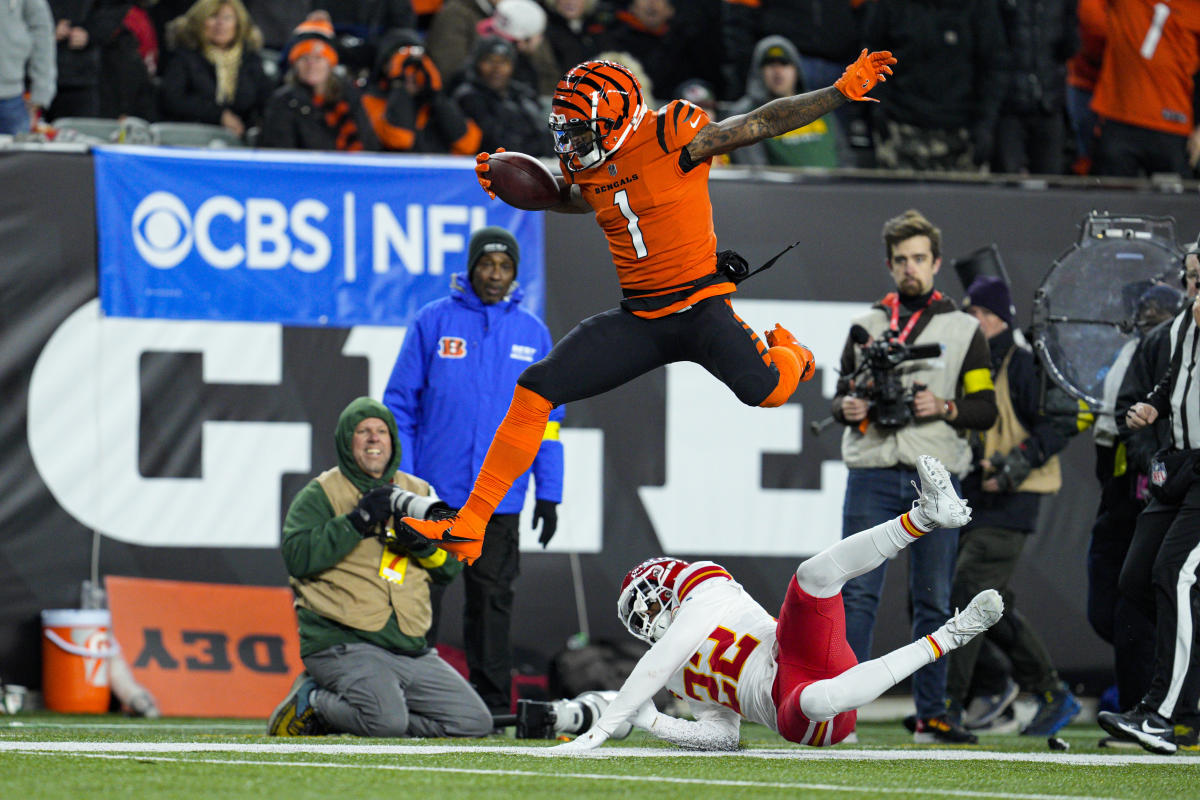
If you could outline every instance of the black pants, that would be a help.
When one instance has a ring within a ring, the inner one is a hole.
[[[1013,608],[1014,598],[1008,587],[1028,534],[1021,531],[990,526],[977,526],[960,533],[959,550],[955,576],[951,592],[951,606],[963,610],[978,592],[992,587],[1003,593],[1006,613],[987,633],[986,638],[996,644],[1012,661],[1014,679],[1027,691],[1040,692],[1057,688],[1059,681],[1044,645],[1027,621]],[[946,696],[964,706],[984,637],[978,636],[950,653],[947,674]]]
[[[780,378],[777,368],[765,358],[765,346],[754,333],[734,312],[726,296],[704,299],[687,310],[657,319],[644,319],[621,309],[609,310],[581,322],[558,343],[544,359],[525,370],[517,383],[558,405],[600,395],[654,369],[673,362],[688,361],[701,365],[734,392],[740,401],[751,406],[759,405],[776,387]]]
[[[1101,119],[1100,132],[1096,147],[1094,174],[1105,176],[1135,177],[1157,173],[1173,173],[1190,178],[1193,172],[1187,163],[1186,146],[1187,137]]]
[[[464,649],[468,667],[469,681],[493,713],[511,713],[512,654],[510,641],[511,621],[514,593],[512,586],[519,574],[519,514],[500,514],[492,516],[486,528],[481,556],[471,565],[464,568],[462,575],[465,592],[463,615]],[[432,585],[431,590],[433,620],[426,638],[431,647],[437,643],[441,619],[440,609],[446,586]]]
[[[1178,505],[1168,505],[1154,499],[1139,516],[1131,545],[1120,576],[1120,590],[1148,616],[1155,617],[1154,673],[1143,701],[1165,717],[1194,721],[1200,714],[1197,709],[1200,698],[1200,655],[1197,648],[1200,620],[1200,591],[1196,586],[1197,568],[1200,563],[1200,480],[1194,479]]]
[[[1153,670],[1154,635],[1154,615],[1147,616],[1145,608],[1152,609],[1152,604],[1136,605],[1119,590],[1119,578],[1130,547],[1142,504],[1134,498],[1130,474],[1126,473],[1103,481],[1099,508],[1092,531],[1087,560],[1088,589],[1087,610],[1089,622],[1097,634],[1112,646],[1119,706],[1124,709],[1131,708],[1148,690]]]
[[[1022,114],[1002,114],[996,124],[995,149],[992,166],[995,171],[1003,173],[1019,173],[1025,170],[1032,174],[1055,175],[1063,173],[1063,152],[1065,137],[1065,124],[1061,110],[1053,112]]]

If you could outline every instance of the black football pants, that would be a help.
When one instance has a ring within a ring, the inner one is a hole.
[[[524,370],[517,383],[558,405],[600,395],[654,369],[673,362],[688,361],[701,365],[734,392],[741,402],[756,407],[778,386],[779,370],[764,358],[766,347],[734,311],[726,295],[704,299],[686,310],[656,319],[644,319],[617,307],[582,321],[558,343],[544,359]]]

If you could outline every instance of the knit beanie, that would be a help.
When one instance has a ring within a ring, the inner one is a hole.
[[[475,231],[470,238],[468,250],[468,280],[472,276],[476,263],[484,254],[492,252],[505,252],[512,258],[514,267],[514,278],[519,262],[519,246],[514,236],[505,229],[495,226],[490,226]]]
[[[324,19],[315,19],[309,18],[300,23],[293,31],[292,38],[293,43],[288,52],[288,63],[291,64],[306,54],[314,53],[324,57],[333,67],[338,64],[338,56],[332,24]]]
[[[974,279],[968,290],[965,304],[969,306],[977,306],[987,309],[1011,326],[1013,319],[1012,301],[1010,291],[1003,279],[994,276],[982,275]]]

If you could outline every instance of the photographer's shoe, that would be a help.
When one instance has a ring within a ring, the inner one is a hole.
[[[799,382],[804,382],[810,379],[815,373],[815,361],[811,350],[799,343],[789,331],[777,323],[774,329],[765,332],[764,336],[768,348],[775,347],[785,347],[796,355],[800,368]]]
[[[327,731],[311,703],[311,692],[319,687],[306,670],[297,677],[285,699],[275,708],[268,722],[268,736],[311,736],[324,735]]]
[[[918,498],[913,504],[914,522],[923,529],[942,528],[960,528],[971,520],[971,508],[956,492],[949,474],[941,463],[933,456],[923,455],[917,459],[916,468],[922,484],[911,483],[917,491]]]

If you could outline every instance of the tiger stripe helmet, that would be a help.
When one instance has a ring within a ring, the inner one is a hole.
[[[615,62],[591,60],[581,63],[566,73],[556,86],[548,123],[555,140],[555,151],[569,172],[578,172],[601,164],[617,151],[633,131],[637,129],[647,110],[640,84],[629,69]]]
[[[675,584],[678,575],[690,566],[689,562],[667,557],[657,557],[643,562],[628,572],[623,581],[618,601],[618,618],[632,635],[651,644],[661,638],[673,620],[675,610],[680,606]]]

